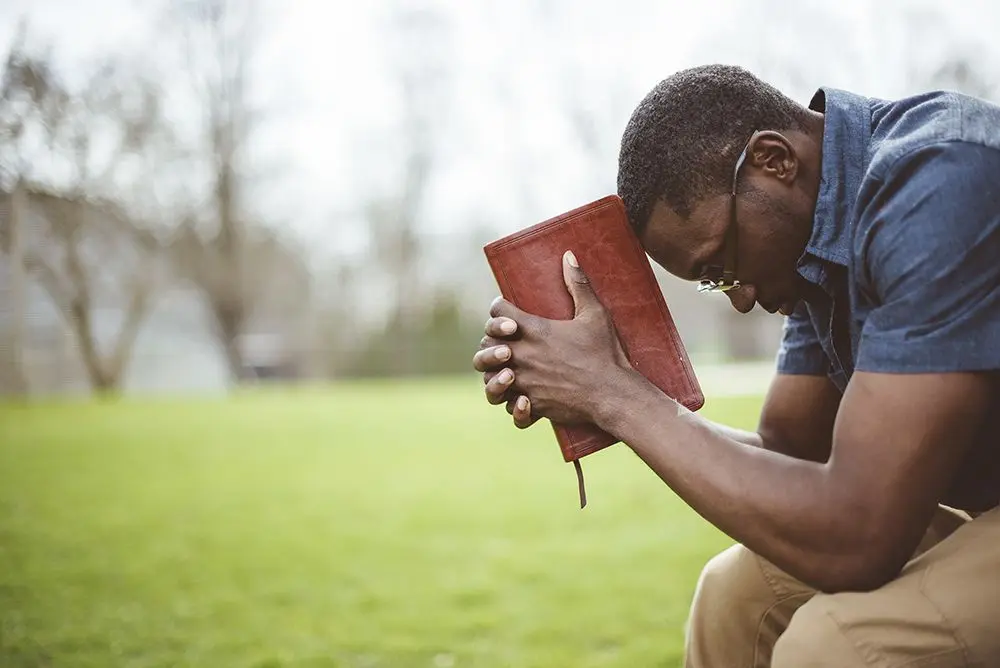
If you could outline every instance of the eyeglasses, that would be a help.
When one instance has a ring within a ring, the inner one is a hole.
[[[699,279],[698,292],[725,292],[740,288],[740,282],[736,277],[737,266],[738,232],[736,199],[737,193],[737,181],[740,168],[746,159],[749,147],[757,134],[756,130],[748,140],[737,160],[734,167],[731,187],[730,207],[730,216],[724,243],[724,266],[712,265],[705,268],[704,275]]]

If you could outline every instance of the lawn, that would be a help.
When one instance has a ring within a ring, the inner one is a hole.
[[[0,667],[285,667],[632,667],[680,665],[684,619],[698,572],[706,559],[731,542],[688,509],[623,445],[585,459],[589,506],[579,510],[573,466],[562,461],[547,423],[520,433],[504,412],[483,402],[477,378],[429,382],[357,383],[331,388],[249,392],[228,400],[167,399],[0,407]],[[704,412],[732,425],[752,426],[760,398],[710,400]]]

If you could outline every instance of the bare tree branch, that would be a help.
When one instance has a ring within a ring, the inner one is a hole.
[[[46,291],[60,312],[66,314],[70,313],[70,305],[73,299],[72,292],[64,286],[60,275],[52,265],[35,252],[27,252],[22,259],[27,271],[34,276]]]
[[[6,128],[0,160],[6,170],[16,175],[26,195],[25,213],[33,222],[23,255],[24,269],[43,287],[73,332],[93,389],[116,390],[160,275],[152,270],[162,247],[149,224],[129,212],[122,196],[120,177],[136,160],[149,166],[155,163],[150,154],[159,146],[160,110],[151,85],[111,61],[95,71],[84,89],[76,93],[63,84],[48,59],[17,50],[9,56],[0,89],[0,127]],[[95,316],[97,307],[118,299],[123,321],[117,336],[102,342]],[[95,147],[96,132],[112,144],[103,143],[100,155]],[[152,179],[151,171],[140,178]]]
[[[156,285],[156,281],[150,272],[140,272],[135,278],[130,293],[130,298],[126,308],[124,321],[115,339],[116,343],[107,361],[108,376],[118,379],[122,375],[125,365],[130,358],[143,321],[148,313],[151,301]]]
[[[181,29],[185,59],[203,116],[203,143],[197,147],[202,163],[210,167],[209,199],[202,207],[195,199],[196,188],[191,186],[191,209],[171,241],[172,256],[176,267],[200,288],[212,313],[216,332],[234,380],[241,380],[248,366],[241,343],[253,314],[267,297],[265,287],[273,277],[270,261],[262,261],[261,255],[291,253],[290,249],[281,245],[269,245],[262,222],[250,211],[246,196],[248,178],[247,147],[255,133],[259,117],[249,98],[253,61],[259,46],[257,9],[254,2],[231,3],[226,0],[206,0],[193,6],[189,3],[176,2],[173,15]]]

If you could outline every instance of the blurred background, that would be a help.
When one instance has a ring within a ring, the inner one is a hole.
[[[114,389],[126,392],[222,391],[236,383],[466,372],[490,301],[497,291],[480,249],[486,242],[614,191],[619,137],[635,104],[660,78],[680,68],[707,62],[739,63],[805,103],[820,84],[885,98],[942,86],[989,97],[995,94],[1000,48],[991,37],[1000,13],[991,3],[897,2],[620,2],[612,9],[603,3],[554,0],[494,3],[389,0],[365,3],[258,0],[100,0],[86,5],[62,0],[7,0],[0,5],[0,52],[5,53],[0,104],[0,376],[5,392],[44,395]],[[696,364],[771,359],[781,320],[761,313],[739,318],[722,299],[706,299],[658,271],[666,295]]]
[[[588,457],[589,508],[576,509],[575,482],[544,425],[516,434],[504,413],[486,406],[471,362],[496,287],[481,250],[489,241],[615,191],[619,138],[635,105],[660,79],[681,68],[715,61],[742,65],[805,104],[821,84],[884,99],[941,87],[994,99],[1000,94],[1000,5],[985,1],[773,1],[393,0],[362,2],[291,0],[0,0],[0,393],[0,642],[0,666],[679,666],[686,608],[702,563],[727,543],[621,448]],[[752,429],[773,364],[782,318],[756,311],[747,316],[655,270],[708,396],[708,415]]]

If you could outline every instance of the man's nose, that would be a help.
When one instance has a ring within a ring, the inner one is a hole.
[[[727,297],[729,298],[734,309],[741,313],[747,313],[752,310],[756,302],[756,294],[754,286],[746,284],[742,284],[738,289],[730,290],[726,292]]]

